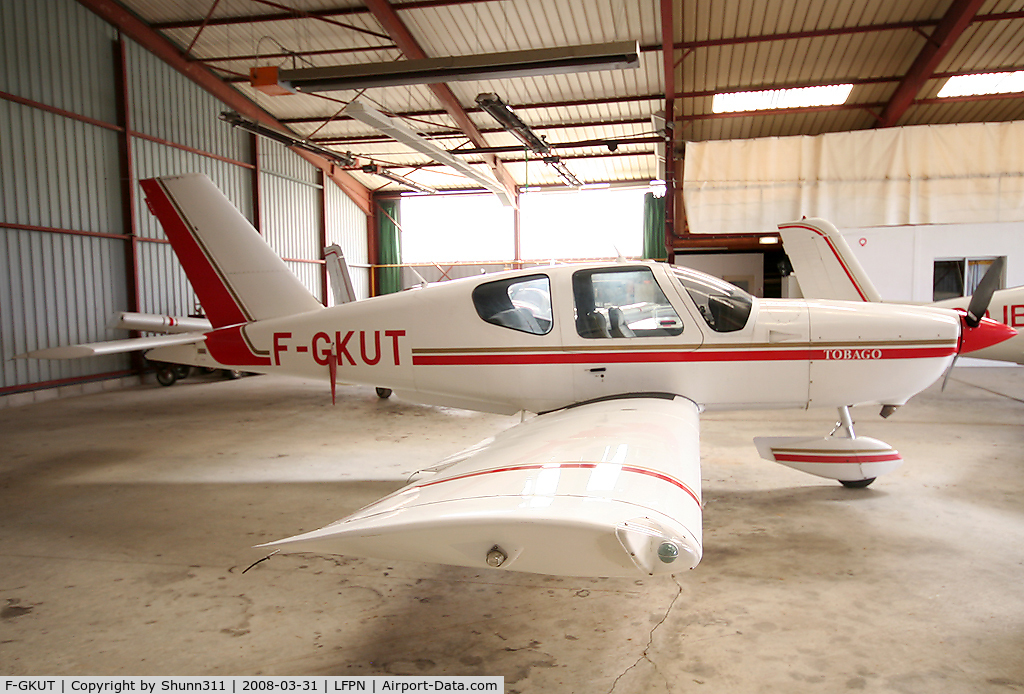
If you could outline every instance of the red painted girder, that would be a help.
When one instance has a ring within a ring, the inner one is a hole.
[[[365,4],[407,59],[425,59],[429,57],[387,0],[365,0]],[[447,84],[429,84],[428,86],[448,114],[456,124],[477,147],[489,147],[488,143],[469,117],[467,112]],[[516,184],[500,160],[493,155],[487,155],[485,158],[496,178],[508,192],[514,202],[517,198]]]
[[[275,128],[290,132],[288,128],[235,89],[221,80],[202,64],[187,60],[176,46],[156,32],[130,12],[113,0],[78,0],[82,5],[96,14],[233,109],[243,115]],[[324,158],[299,150],[292,150],[325,172],[332,171],[328,175],[360,208],[363,212],[369,214],[371,210],[370,192],[351,176],[343,171],[338,171]]]
[[[895,125],[911,105],[915,97],[927,80],[931,78],[941,60],[945,57],[973,19],[985,0],[953,0],[948,10],[933,32],[885,107],[877,127],[887,127]]]

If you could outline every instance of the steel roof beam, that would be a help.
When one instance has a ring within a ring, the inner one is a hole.
[[[238,91],[223,81],[202,64],[187,59],[176,46],[114,0],[78,0],[81,4],[220,100],[228,106],[241,114],[272,127],[288,130],[289,129]],[[297,150],[297,154],[322,170],[368,215],[372,209],[368,189],[353,178],[317,155]]]
[[[877,127],[889,127],[895,125],[905,113],[922,87],[932,76],[937,66],[948,53],[970,23],[985,0],[953,0],[946,13],[926,42],[884,109]]]
[[[408,59],[427,59],[427,55],[390,3],[386,0],[365,0],[365,4],[390,37]],[[448,85],[443,83],[427,85],[455,123],[477,147],[487,147],[488,143],[468,115],[466,111]],[[515,181],[502,164],[500,160],[493,155],[487,155],[486,160],[496,179],[508,192],[514,202],[517,198],[517,187]]]
[[[210,21],[208,25],[232,25],[254,23],[289,21],[306,18],[318,19],[367,14],[371,11],[366,6],[323,10],[296,10],[289,12],[243,15],[217,18]],[[468,5],[486,2],[495,2],[500,0],[414,0],[401,4],[397,9],[403,10],[412,9],[421,9],[457,5]],[[159,30],[189,28],[198,27],[202,21],[197,19],[153,23],[152,28]]]

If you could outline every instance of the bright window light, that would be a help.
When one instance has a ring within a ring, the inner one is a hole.
[[[851,83],[800,88],[714,94],[712,107],[713,113],[738,112],[836,105],[845,103],[852,89]]]
[[[402,247],[402,262],[427,263],[435,261],[484,261],[507,260],[514,257],[513,225],[513,208],[503,207],[495,195],[404,196],[401,200]]]
[[[643,216],[645,188],[591,190],[567,193],[524,193],[521,197],[521,251],[524,260],[554,260],[616,257],[617,251],[628,257],[640,257],[643,251]],[[502,206],[495,195],[433,195],[401,197],[402,259],[409,264],[451,261],[511,261],[514,257],[513,210]]]
[[[617,251],[628,257],[640,257],[643,252],[643,214],[645,189],[590,190],[573,193],[534,193],[521,195],[521,242],[522,258],[530,260],[601,258],[616,257]]]
[[[1024,92],[1024,71],[961,75],[954,76],[948,79],[938,94],[939,98],[980,95]]]

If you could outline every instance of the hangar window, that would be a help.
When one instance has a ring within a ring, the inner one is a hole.
[[[579,270],[573,276],[577,332],[583,338],[608,338],[674,336],[682,333],[682,323],[649,268]]]
[[[708,326],[717,332],[730,332],[742,329],[746,324],[752,309],[752,297],[745,291],[723,280],[686,268],[671,268],[674,275],[680,282],[693,300]]]
[[[940,301],[948,299],[972,295],[987,271],[997,258],[957,258],[955,259],[939,259],[934,261],[933,270],[933,301]],[[999,289],[1004,287],[1004,278],[1000,277]]]
[[[486,322],[519,331],[539,335],[547,334],[552,328],[552,313],[549,278],[545,275],[530,275],[481,284],[474,289],[472,296],[477,313]]]

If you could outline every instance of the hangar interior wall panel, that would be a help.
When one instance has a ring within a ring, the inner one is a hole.
[[[79,3],[68,0],[48,0],[14,1],[0,2],[0,60],[5,66],[0,72],[0,90],[88,117],[111,123],[116,122],[116,106],[112,41],[116,38],[116,31]]]
[[[126,308],[124,241],[112,239],[32,231],[5,229],[0,237],[0,265],[8,270],[0,283],[0,346],[0,382],[4,387],[82,377],[128,369],[129,360],[126,354],[74,360],[11,359],[15,355],[45,347],[110,339],[122,336],[106,328],[111,315]]]
[[[370,275],[367,239],[367,217],[358,206],[335,185],[327,184],[325,188],[326,198],[327,236],[327,244],[338,244],[342,249],[349,267],[353,285],[358,299],[364,299],[370,297]],[[330,291],[333,304],[333,287]]]
[[[318,171],[301,158],[280,144],[264,140],[259,145],[261,202],[263,207],[262,232],[269,245],[281,256],[306,287],[318,300],[322,300],[321,278],[322,266],[317,263],[293,262],[297,260],[320,260],[324,255],[319,247],[321,218],[320,203],[321,189]]]
[[[0,199],[3,203],[2,220],[9,223],[62,228],[71,230],[118,234],[123,233],[119,182],[118,137],[117,132],[9,101],[0,101]]]
[[[126,41],[125,53],[128,75],[130,122],[132,130],[240,162],[251,162],[251,141],[249,137],[220,120],[218,115],[227,108],[211,95],[134,42]],[[143,238],[167,240],[158,220],[148,211],[138,180],[159,176],[204,172],[251,222],[253,218],[252,170],[232,163],[143,138],[133,138],[132,145],[137,234]],[[199,306],[195,294],[170,246],[163,243],[139,243],[139,309],[144,312],[174,315],[192,315]]]
[[[219,115],[229,109],[223,103],[135,42],[126,39],[125,59],[128,73],[131,128],[141,133],[238,161],[251,162],[250,139],[246,133],[220,120]]]
[[[1024,122],[916,126],[791,137],[687,143],[683,189],[689,228],[696,233],[758,232],[776,229],[776,224],[808,216],[825,217],[841,227],[852,227],[1024,221]]]
[[[125,240],[7,228],[0,230],[0,371],[0,389],[7,390],[30,384],[89,377],[127,369],[128,357],[120,356],[68,361],[11,360],[14,355],[46,347],[113,338],[106,326],[111,313],[127,308],[125,273]],[[116,131],[4,100],[0,104],[0,221],[7,224],[39,226],[102,234],[123,234],[120,202],[117,135]],[[79,4],[68,0],[41,0],[37,2],[0,2],[0,90],[104,122],[116,121],[112,40],[116,32]]]

